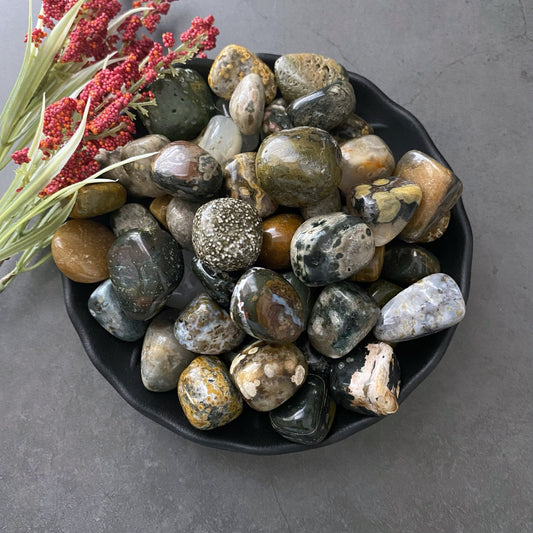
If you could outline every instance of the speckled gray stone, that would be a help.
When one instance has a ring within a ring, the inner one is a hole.
[[[128,203],[110,214],[110,223],[112,231],[117,237],[129,230],[134,229],[154,230],[159,228],[159,224],[155,218],[146,207],[138,203]]]

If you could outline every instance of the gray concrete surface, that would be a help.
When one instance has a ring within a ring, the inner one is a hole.
[[[242,532],[517,532],[533,531],[533,395],[531,238],[533,234],[532,188],[533,148],[533,2],[529,0],[416,0],[244,1],[184,0],[174,5],[164,29],[185,30],[193,16],[213,13],[221,30],[218,49],[233,42],[254,50],[275,53],[311,51],[330,56],[370,79],[419,118],[465,185],[464,200],[476,236],[472,287],[467,314],[440,365],[392,417],[342,442],[322,449],[280,457],[244,456],[197,446],[160,427],[130,408],[89,362],[64,310],[59,276],[52,263],[19,279],[0,298],[0,532],[120,532],[179,531],[195,533]],[[1,0],[2,67],[0,102],[4,102],[16,74],[23,50],[22,38],[26,30],[26,3]],[[2,189],[10,178],[9,171],[2,173]]]

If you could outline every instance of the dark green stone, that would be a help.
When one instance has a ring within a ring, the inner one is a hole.
[[[127,315],[136,320],[146,320],[152,317],[162,309],[171,293],[178,285],[183,277],[184,265],[181,247],[171,235],[162,230],[149,231],[134,229],[123,234],[114,241],[108,253],[108,269],[113,286],[122,307]]]
[[[330,132],[339,143],[366,135],[372,135],[374,132],[373,127],[361,117],[354,113],[351,113],[337,126],[333,128]]]
[[[200,74],[190,69],[178,68],[174,76],[159,79],[148,86],[149,90],[154,94],[157,106],[147,106],[148,116],[141,115],[141,119],[150,133],[156,133],[164,135],[172,141],[179,140],[190,140],[198,136],[214,114],[215,110],[212,96],[207,84]]]
[[[336,411],[336,405],[329,393],[326,383],[322,377],[313,374],[309,374],[305,383],[295,394],[279,407],[269,413],[270,420],[273,427],[278,433],[288,440],[305,445],[311,445],[319,443],[325,439],[331,427]]]
[[[304,332],[294,343],[301,351],[305,356],[309,371],[309,373],[315,374],[321,376],[327,383],[329,382],[330,366],[329,362],[331,359],[323,355],[315,349],[312,345],[306,332]]]
[[[213,300],[224,309],[229,309],[231,298],[237,280],[235,275],[228,273],[201,261],[198,257],[194,256],[191,262],[192,271],[200,281]]]
[[[384,258],[384,262],[381,276],[385,279],[403,287],[407,287],[426,276],[432,274],[437,273],[441,271],[440,263],[437,257],[429,251],[418,245],[403,243],[396,243],[386,247]]]
[[[367,290],[368,295],[372,297],[379,307],[381,308],[390,300],[399,293],[403,288],[393,283],[383,279],[378,279],[369,286]]]

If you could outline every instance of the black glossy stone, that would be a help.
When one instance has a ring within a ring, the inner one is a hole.
[[[306,359],[309,371],[309,373],[318,375],[324,379],[327,383],[329,382],[330,368],[330,358],[326,357],[315,349],[312,345],[306,332],[304,332],[294,343],[304,355]]]
[[[238,276],[221,270],[202,261],[195,255],[191,261],[192,271],[200,281],[213,300],[224,309],[229,309],[231,298]]]
[[[372,297],[377,304],[381,308],[390,300],[400,292],[402,291],[402,287],[396,284],[383,279],[379,279],[372,283],[367,289],[367,294]]]
[[[336,405],[329,394],[327,385],[323,378],[317,375],[309,374],[305,383],[295,394],[279,407],[269,413],[269,417],[273,428],[281,435],[290,441],[308,445],[316,444],[324,440],[330,430],[336,411]]]

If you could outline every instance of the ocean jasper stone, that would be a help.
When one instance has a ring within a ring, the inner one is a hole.
[[[94,183],[83,186],[78,191],[74,206],[70,214],[70,218],[91,218],[111,212],[119,208],[126,203],[127,191],[120,183],[109,182],[107,183]]]
[[[265,108],[261,132],[265,137],[273,133],[275,133],[285,129],[293,128],[294,126],[287,112],[287,102],[282,98],[278,98]]]
[[[215,110],[211,93],[207,84],[200,74],[193,70],[184,68],[176,68],[171,76],[158,79],[149,85],[149,89],[154,95],[157,106],[146,106],[147,115],[140,114],[140,118],[149,132],[165,135],[172,141],[181,140],[190,140],[196,137],[208,123]]]
[[[422,200],[418,209],[400,235],[401,239],[407,242],[416,242],[424,237],[429,230],[453,207],[460,197],[463,189],[461,181],[447,168],[431,157],[417,150],[410,150],[398,162],[395,173],[399,177],[415,182],[422,189]]]
[[[274,74],[266,64],[253,53],[242,46],[232,44],[223,48],[215,59],[211,67],[208,78],[209,85],[214,93],[224,99],[230,99],[234,90],[242,79],[247,75],[251,73],[258,74],[261,78],[264,86],[266,103],[270,103],[275,97],[277,89]]]
[[[410,181],[395,177],[377,179],[370,184],[362,184],[357,186],[352,190],[349,200],[354,210],[367,224],[373,231],[376,246],[383,246],[396,237],[404,228],[414,214],[422,199],[422,192],[419,186]]]
[[[231,118],[219,115],[216,115],[210,120],[201,139],[199,140],[198,145],[208,152],[223,166],[228,160],[241,151],[242,145],[242,136],[236,124]]]
[[[210,355],[221,354],[235,348],[241,344],[245,336],[244,332],[232,322],[229,314],[223,309],[207,294],[200,294],[185,307],[177,319],[174,326],[174,334],[177,340],[187,349],[193,352]]]
[[[374,131],[371,125],[362,118],[354,113],[350,113],[338,126],[332,128],[331,133],[337,142],[341,143],[345,141],[361,137],[365,135],[372,135]]]
[[[341,123],[353,110],[355,106],[355,96],[353,88],[349,82],[343,81],[339,81],[297,99],[288,106],[287,111],[289,117],[295,126],[310,126],[320,128],[325,130],[329,130]]]
[[[137,320],[146,320],[152,317],[162,309],[171,293],[179,284],[183,276],[184,266],[181,248],[172,236],[163,230],[149,231],[133,229],[123,234],[115,240],[108,253],[108,261],[109,275],[120,302],[127,315]]]
[[[342,178],[339,187],[348,199],[353,188],[359,184],[370,183],[377,179],[390,177],[393,173],[395,166],[395,162],[394,157],[390,149],[384,141],[379,137],[375,135],[366,135],[340,144],[342,155]]]
[[[201,206],[196,213],[193,221],[192,240],[195,253],[203,261],[224,271],[233,271],[247,268],[254,264],[261,250],[262,238],[262,222],[261,218],[255,209],[243,201],[231,198],[219,198],[211,201]]]
[[[322,442],[327,435],[332,425],[336,410],[336,405],[331,397],[325,380],[320,376],[309,374],[305,383],[292,397],[279,407],[269,413],[270,421],[274,430],[286,439],[293,442],[306,445],[313,445]]]
[[[152,180],[160,187],[164,189],[172,195],[191,201],[203,201],[213,198],[218,192],[222,183],[222,170],[216,159],[202,148],[188,141],[177,141],[166,145],[152,162]]]
[[[384,262],[385,246],[376,246],[375,250],[374,255],[370,262],[362,269],[349,278],[349,280],[357,282],[374,282],[380,277],[382,270]]]
[[[166,309],[153,318],[149,325],[144,338],[141,354],[141,377],[143,385],[152,392],[164,392],[176,389],[180,375],[197,355],[189,351],[178,342],[174,335],[174,325],[177,315],[177,311],[173,309]]]
[[[316,203],[333,194],[340,181],[341,173],[341,152],[336,142],[327,132],[317,128],[307,127],[299,127],[272,134],[265,138],[258,150],[256,161],[256,171],[257,179],[261,187],[279,204],[291,207],[305,207]]]
[[[311,218],[305,221],[296,231],[291,242],[291,262],[294,273],[306,284],[310,286],[320,286],[347,278],[363,268],[371,261],[375,250],[373,235],[367,225],[358,217],[340,212]]]
[[[290,259],[290,246],[292,238],[296,230],[303,222],[303,218],[298,215],[291,213],[281,213],[270,217],[264,220],[262,225],[263,229],[263,239],[261,251],[258,260],[260,265],[273,270],[284,270],[290,268],[291,264]]]
[[[326,356],[333,358],[338,358],[347,354],[371,331],[379,317],[380,311],[378,306],[363,290],[353,283],[346,281],[330,284],[322,290],[312,310],[307,329],[307,333],[313,347]]]
[[[428,335],[456,325],[464,318],[465,310],[465,303],[459,287],[455,281],[449,275],[442,273],[436,273],[422,279],[402,291],[388,302],[382,309],[380,317],[373,331],[376,338],[386,342],[396,342],[405,341]]]
[[[447,229],[450,221],[451,216],[451,212],[449,211],[444,214],[431,225],[428,229],[425,234],[420,237],[416,242],[423,243],[428,243],[433,242],[443,236]]]
[[[73,281],[81,283],[93,283],[102,281],[109,277],[107,262],[107,254],[115,238],[111,230],[104,225],[88,219],[71,219],[59,227],[54,234],[51,243],[51,250],[53,259],[57,267],[65,276]]]
[[[383,279],[378,279],[369,286],[367,290],[368,295],[373,298],[377,305],[381,308],[396,295],[403,290],[401,287],[393,283]]]
[[[254,73],[250,73],[241,80],[235,89],[231,97],[229,107],[229,112],[231,117],[243,135],[251,135],[257,133],[262,123],[264,113],[265,99],[265,93],[263,84],[260,76]]]
[[[152,200],[149,206],[150,211],[157,220],[164,228],[168,230],[168,226],[166,220],[166,215],[169,204],[173,197],[170,195],[166,194],[163,196],[157,197]]]
[[[304,219],[308,219],[313,217],[342,211],[342,203],[340,191],[337,187],[332,194],[317,203],[300,209],[300,211]]]
[[[201,204],[197,202],[193,202],[180,198],[175,197],[169,202],[166,213],[166,220],[169,231],[172,235],[182,247],[188,250],[193,250],[192,241],[192,227],[195,214]]]
[[[209,430],[223,426],[231,422],[242,413],[242,398],[233,384],[226,368],[220,359],[215,356],[198,356],[191,363],[182,373],[179,379],[177,391],[180,404],[187,419],[192,426],[201,430]]]
[[[349,410],[365,415],[372,415],[381,416],[395,413],[398,408],[398,400],[400,385],[400,368],[392,347],[384,342],[379,342],[359,346],[344,358],[336,360],[332,364],[330,378],[330,389],[333,397],[337,404]]]
[[[302,386],[306,379],[308,370],[305,358],[301,351],[293,344],[273,344],[262,341],[258,341],[249,345],[236,355],[231,364],[230,371],[233,381],[249,406],[258,411],[271,411],[286,401]]]
[[[275,212],[278,206],[260,186],[257,180],[255,167],[256,155],[255,151],[237,154],[227,161],[223,169],[225,191],[233,198],[241,200],[249,204],[254,207],[262,218],[267,217]]]
[[[157,221],[147,208],[138,203],[127,203],[115,211],[110,216],[110,222],[113,232],[117,237],[129,230],[134,229],[155,230],[159,228],[159,225]]]
[[[261,136],[258,130],[255,134],[247,135],[241,134],[242,142],[241,148],[241,152],[255,152],[257,149],[261,141]]]
[[[280,275],[268,269],[255,267],[246,272],[239,280],[235,286],[230,305],[231,318],[240,328],[253,337],[270,342],[289,343],[295,341],[304,329],[304,316],[303,305],[294,287]]]
[[[304,320],[304,327],[308,326],[307,325],[308,318],[315,300],[316,296],[310,287],[306,285],[296,276],[292,270],[288,270],[288,271],[281,273],[282,277],[290,283],[296,291],[302,303],[303,308]]]
[[[345,68],[332,59],[317,54],[309,53],[297,53],[295,54],[286,54],[279,57],[275,62],[274,69],[277,84],[284,98],[289,102],[323,88],[338,81],[349,81]]]
[[[332,360],[319,352],[313,347],[306,332],[304,332],[294,344],[301,350],[305,357],[308,367],[309,374],[314,374],[322,377],[327,384],[329,382],[330,368],[330,363]]]
[[[225,309],[229,309],[231,299],[237,280],[235,274],[228,273],[201,261],[198,257],[194,256],[191,261],[191,265],[192,271],[199,280],[207,292],[218,305]]]
[[[381,272],[382,277],[398,285],[405,287],[414,283],[424,277],[441,271],[440,263],[437,257],[429,251],[418,245],[396,242],[385,248],[383,267]]]
[[[144,336],[147,326],[146,322],[142,321],[134,320],[127,316],[122,309],[112,285],[111,280],[108,279],[102,283],[94,290],[89,299],[88,304],[88,308],[91,315],[102,327],[112,335],[121,340],[129,342],[138,340]]]

